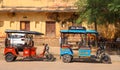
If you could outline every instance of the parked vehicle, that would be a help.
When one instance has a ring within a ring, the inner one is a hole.
[[[70,30],[63,30],[59,31],[61,32],[61,39],[60,54],[61,58],[62,56],[62,61],[66,63],[67,63],[71,62],[74,57],[74,52],[72,48],[72,46],[73,45],[69,44],[69,36],[74,36],[72,37],[77,36],[78,36],[77,40],[78,39],[77,43],[75,40],[77,47],[78,52],[78,56],[81,60],[82,57],[82,59],[86,58],[97,61],[105,63],[111,63],[111,59],[109,55],[105,52],[105,45],[101,43],[102,44],[98,45],[97,40],[98,32],[94,30],[88,30],[84,29],[86,28],[73,26],[68,29]],[[92,50],[90,50],[94,47],[96,47],[98,49],[96,53],[96,55],[93,55],[91,54]],[[75,38],[71,39],[74,40],[74,39]]]
[[[48,61],[52,61],[54,60],[54,56],[49,52],[49,48],[48,44],[44,44],[44,48],[42,53],[38,55],[36,53],[36,46],[35,48],[33,42],[34,42],[32,38],[34,34],[35,35],[42,35],[44,34],[39,32],[33,31],[27,31],[13,30],[7,30],[5,31],[7,35],[6,40],[6,44],[5,42],[6,46],[4,50],[5,59],[7,62],[11,62],[16,60],[17,57],[22,57],[24,61],[25,60],[27,59],[28,60],[37,60],[46,59]],[[21,48],[22,46],[22,54],[19,54],[19,48]],[[19,46],[21,47],[18,47]]]
[[[9,33],[7,38],[5,40],[5,44],[6,48],[8,46],[15,46],[19,49],[17,50],[21,50],[21,52],[26,44],[27,46],[28,42],[30,47],[31,46],[35,45],[34,44],[32,37],[29,37],[32,35],[28,35],[21,33]],[[31,44],[32,45],[30,45],[30,44]]]

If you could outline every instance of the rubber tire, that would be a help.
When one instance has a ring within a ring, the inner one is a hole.
[[[16,58],[12,53],[8,53],[5,55],[5,59],[7,62],[11,62],[15,60]]]
[[[67,54],[66,54],[62,56],[62,61],[65,63],[70,63],[72,59],[72,56]]]
[[[101,58],[101,62],[106,64],[110,64],[111,63],[111,59],[110,56],[106,55],[105,55]]]
[[[48,61],[54,61],[54,56],[51,54],[47,54],[45,55],[47,60]]]

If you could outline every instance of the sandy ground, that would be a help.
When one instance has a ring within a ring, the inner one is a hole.
[[[115,62],[111,64],[106,64],[96,63],[92,63],[78,62],[68,63],[64,63],[60,61],[53,62],[49,62],[35,61],[22,61],[10,62],[0,61],[0,70],[120,70],[120,62]]]

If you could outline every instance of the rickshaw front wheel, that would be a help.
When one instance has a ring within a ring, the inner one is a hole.
[[[110,56],[106,55],[105,55],[101,58],[101,62],[106,64],[110,64],[111,63],[111,59]]]
[[[47,60],[48,61],[54,61],[54,56],[51,54],[47,54],[45,55]]]

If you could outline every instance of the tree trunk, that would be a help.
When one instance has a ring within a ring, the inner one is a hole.
[[[97,32],[97,23],[95,19],[94,23],[94,27]]]

